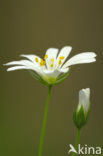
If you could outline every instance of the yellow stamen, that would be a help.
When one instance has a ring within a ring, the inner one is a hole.
[[[52,62],[51,67],[53,67],[54,66]]]
[[[47,59],[48,57],[47,53],[44,57],[44,59]]]
[[[63,64],[62,63],[61,59],[60,61],[59,59],[59,65]]]
[[[37,63],[39,61],[37,57],[36,56],[35,60]]]
[[[54,62],[54,59],[52,57],[51,61]]]
[[[40,66],[44,66],[45,64],[45,62],[42,58],[40,61]]]
[[[62,56],[60,57],[58,58],[62,60],[64,59],[64,56]]]

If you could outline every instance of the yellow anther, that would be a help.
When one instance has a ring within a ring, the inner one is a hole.
[[[51,61],[54,62],[54,59],[52,57]]]
[[[52,63],[51,66],[52,67],[55,65]]]
[[[45,64],[45,62],[42,58],[40,61],[40,66],[44,66]]]
[[[64,59],[64,56],[62,56],[60,57],[58,58],[62,60]]]
[[[62,63],[61,59],[60,61],[59,59],[59,65],[63,64]]]
[[[35,60],[37,63],[39,61],[37,57],[36,56]]]
[[[44,57],[44,59],[47,59],[48,57],[47,53]]]

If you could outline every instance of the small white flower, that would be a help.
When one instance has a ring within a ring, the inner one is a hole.
[[[83,89],[79,91],[79,104],[77,109],[78,113],[82,105],[83,107],[83,108],[85,115],[87,114],[89,106],[90,106],[90,88],[85,88],[87,89]]]
[[[96,60],[96,54],[92,52],[86,52],[78,54],[74,56],[67,61],[66,60],[70,53],[72,49],[72,47],[70,46],[65,46],[60,51],[59,50],[55,48],[51,48],[47,49],[46,53],[44,57],[44,59],[42,59],[39,57],[35,55],[20,55],[23,57],[27,58],[28,60],[13,61],[6,64],[4,65],[13,65],[13,67],[8,68],[7,71],[12,71],[22,69],[32,70],[34,71],[47,82],[50,84],[54,83],[60,74],[67,73],[69,71],[69,67],[72,65],[78,64],[87,63],[95,62]],[[59,55],[58,53],[59,52]]]

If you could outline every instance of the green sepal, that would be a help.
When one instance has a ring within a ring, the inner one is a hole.
[[[77,110],[78,106],[76,109],[73,115],[73,119],[75,124],[78,129],[80,129],[88,122],[90,111],[90,103],[86,114],[84,111],[83,105],[81,105],[81,107],[79,111]]]
[[[34,72],[33,73],[30,69],[29,72],[30,74],[34,79],[39,81],[40,80],[40,76]]]
[[[67,78],[69,74],[69,72],[68,72],[64,74],[63,74],[57,78],[57,79],[54,83],[53,85],[57,85],[62,83],[66,78],[67,80]]]
[[[31,71],[30,69],[29,71],[30,73],[33,78],[38,81],[44,85],[49,86],[49,85],[46,81],[42,79],[42,77],[37,74],[36,73]]]
[[[82,129],[81,128],[85,123],[85,117],[83,107],[82,105],[78,113],[77,108],[75,111],[73,115],[73,119],[75,124],[78,129]]]
[[[89,103],[87,112],[86,117],[86,124],[88,122],[90,114],[90,111],[91,103]]]
[[[57,85],[61,83],[68,77],[69,73],[70,72],[63,74],[62,74],[52,83],[50,83],[43,79],[41,76],[30,70],[29,71],[29,72],[34,79],[38,81],[44,85],[49,86]]]

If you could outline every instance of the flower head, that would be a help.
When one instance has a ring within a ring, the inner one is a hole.
[[[8,67],[7,71],[12,71],[21,69],[25,69],[34,71],[37,75],[41,77],[46,83],[50,84],[54,84],[56,82],[60,75],[62,75],[68,73],[69,69],[70,66],[72,65],[85,63],[89,63],[94,62],[96,61],[95,56],[96,58],[96,54],[92,52],[86,52],[78,54],[74,56],[67,61],[66,60],[70,53],[72,49],[72,47],[70,46],[65,46],[59,51],[59,50],[55,48],[51,48],[47,49],[46,53],[43,59],[35,55],[20,55],[23,57],[27,58],[26,60],[14,61],[10,62],[4,65],[7,65],[14,66],[9,68]]]
[[[80,128],[84,125],[85,125],[88,120],[89,115],[90,111],[90,88],[85,88],[87,89],[83,89],[79,91],[79,103],[76,110],[75,109],[74,116],[74,121],[77,127]]]

